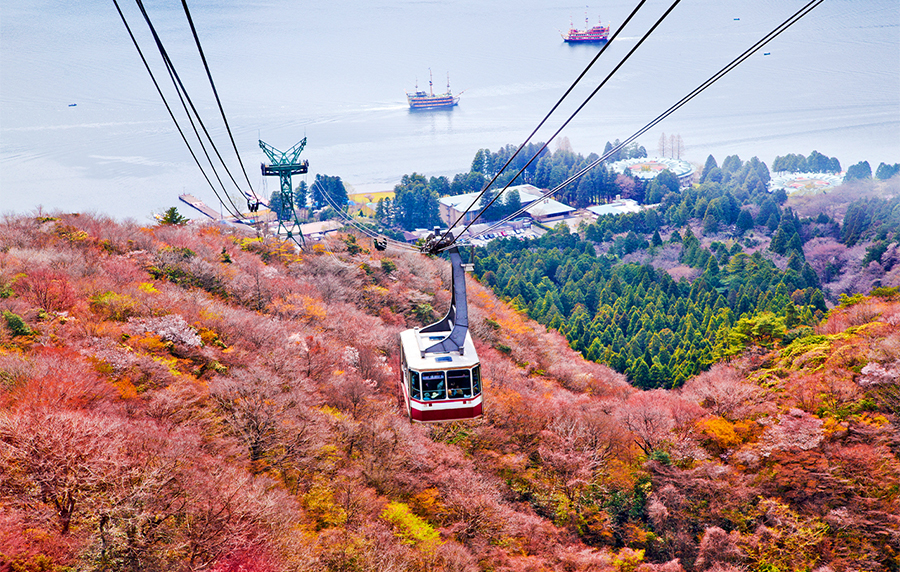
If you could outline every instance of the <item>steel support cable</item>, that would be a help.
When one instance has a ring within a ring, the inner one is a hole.
[[[647,0],[641,0],[609,40],[605,43],[594,57],[539,123],[531,133],[484,187],[469,207],[448,229],[441,237],[442,241],[463,218],[470,208],[475,206],[490,187],[518,155],[557,109],[610,45],[636,14]],[[502,194],[506,187],[497,194]],[[541,150],[546,148],[546,144]]]
[[[241,214],[239,209],[228,193],[208,152],[198,131],[191,115],[192,111],[212,148],[235,187],[240,191],[240,188],[220,153],[201,118],[176,69],[152,23],[144,6],[142,0],[135,0],[153,36],[158,49],[165,64],[181,101],[182,105],[209,164],[225,195],[236,212],[235,217],[241,220],[244,218]]]
[[[821,4],[825,0],[811,0],[778,26],[684,97],[624,141],[540,197],[536,202],[548,198],[598,165],[659,123],[731,71],[756,52],[789,28],[806,15]],[[479,236],[497,228],[526,211],[530,207],[524,207],[476,235]],[[439,249],[443,251],[450,247],[449,245]]]
[[[602,162],[667,117],[672,113],[708,87],[726,73],[744,61],[751,53],[756,51],[788,28],[814,8],[818,6],[823,0],[812,0],[787,20],[739,57],[712,77],[677,104],[673,106],[650,123],[617,146],[584,168],[550,191],[542,195],[535,203],[554,194]],[[526,211],[530,207],[524,207],[479,233],[475,236],[480,236],[497,228]],[[444,247],[439,250],[443,251]]]
[[[178,132],[188,149],[196,165],[214,193],[221,203],[227,207],[212,182],[209,178],[176,118],[143,53],[117,1],[118,0],[112,0],[128,33],[158,93]],[[230,214],[239,218],[239,215],[229,211]]]
[[[246,181],[250,189],[250,193],[244,193],[247,198],[257,200],[256,194],[253,188],[237,147],[213,79],[193,21],[186,0],[182,0],[182,4],[190,27],[199,53],[210,84],[224,124]]]
[[[541,148],[510,180],[466,226],[459,235],[464,234],[503,193],[522,172],[548,147],[550,143],[575,117],[607,83],[642,44],[669,15],[682,0],[675,0],[669,7],[623,58],[607,75],[602,81],[554,133]],[[455,239],[448,244],[452,245]]]
[[[319,181],[315,181],[313,186],[318,185],[321,194],[332,208],[341,214],[349,224],[370,238],[376,239],[380,236],[386,241],[391,243],[399,248],[418,252],[418,249],[405,243],[395,240],[365,228],[354,221],[350,216],[337,206],[333,199],[325,190]]]
[[[194,132],[195,136],[214,175],[221,188],[223,193],[234,210],[228,212],[238,220],[243,220],[240,210],[230,196],[208,152],[188,107],[189,104],[209,141],[221,161],[221,157],[202,121],[175,69],[173,64],[146,11],[141,0],[135,0],[153,36],[170,78],[173,83],[177,95]],[[228,207],[216,191],[217,197],[222,205]],[[187,97],[187,103],[184,102]]]

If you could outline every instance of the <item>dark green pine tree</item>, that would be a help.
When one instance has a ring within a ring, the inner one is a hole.
[[[634,386],[644,389],[649,389],[653,387],[651,378],[650,377],[650,369],[642,356],[637,358],[631,363],[629,372]]]
[[[785,225],[781,224],[778,228],[769,245],[769,250],[780,255],[786,255],[791,235]]]
[[[300,182],[295,189],[294,194],[294,204],[296,208],[307,208],[308,188],[306,181],[300,181]]]
[[[739,233],[743,234],[747,231],[752,229],[754,225],[754,220],[752,214],[746,209],[741,209],[736,222],[736,227]]]
[[[709,176],[710,172],[714,169],[718,169],[718,165],[714,157],[710,154],[706,160],[700,179],[701,184],[705,182]]]
[[[804,258],[803,248],[803,244],[799,234],[795,232],[791,237],[788,242],[787,247],[787,252],[795,252],[802,258]]]
[[[872,178],[872,171],[871,167],[867,161],[862,161],[847,168],[844,181],[868,179]]]

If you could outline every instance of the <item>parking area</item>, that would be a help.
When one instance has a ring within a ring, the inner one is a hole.
[[[479,235],[469,241],[476,246],[483,246],[492,240],[504,238],[516,238],[520,239],[531,238],[537,238],[546,232],[543,229],[534,225],[529,222],[526,227],[524,224],[518,228],[511,226],[506,226],[495,229],[483,234],[479,234],[490,226],[484,225],[485,229],[475,229],[474,235]]]

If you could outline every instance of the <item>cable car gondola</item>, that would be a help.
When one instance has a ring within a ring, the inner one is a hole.
[[[439,422],[479,418],[483,413],[482,387],[479,360],[468,327],[465,275],[461,257],[456,246],[448,250],[452,267],[451,302],[447,315],[441,320],[425,327],[406,330],[400,334],[401,358],[400,389],[409,419],[414,422]]]

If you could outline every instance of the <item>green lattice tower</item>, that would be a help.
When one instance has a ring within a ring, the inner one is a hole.
[[[262,163],[261,168],[263,176],[278,176],[280,180],[280,196],[283,207],[282,211],[289,210],[293,219],[291,226],[285,225],[285,220],[281,213],[277,213],[279,225],[278,234],[284,229],[288,238],[293,238],[292,225],[297,224],[300,246],[305,247],[304,237],[300,231],[293,200],[293,189],[291,180],[292,174],[303,174],[308,172],[308,160],[299,160],[299,156],[306,144],[306,137],[285,152],[281,152],[259,139],[259,146],[270,160],[270,164]]]

